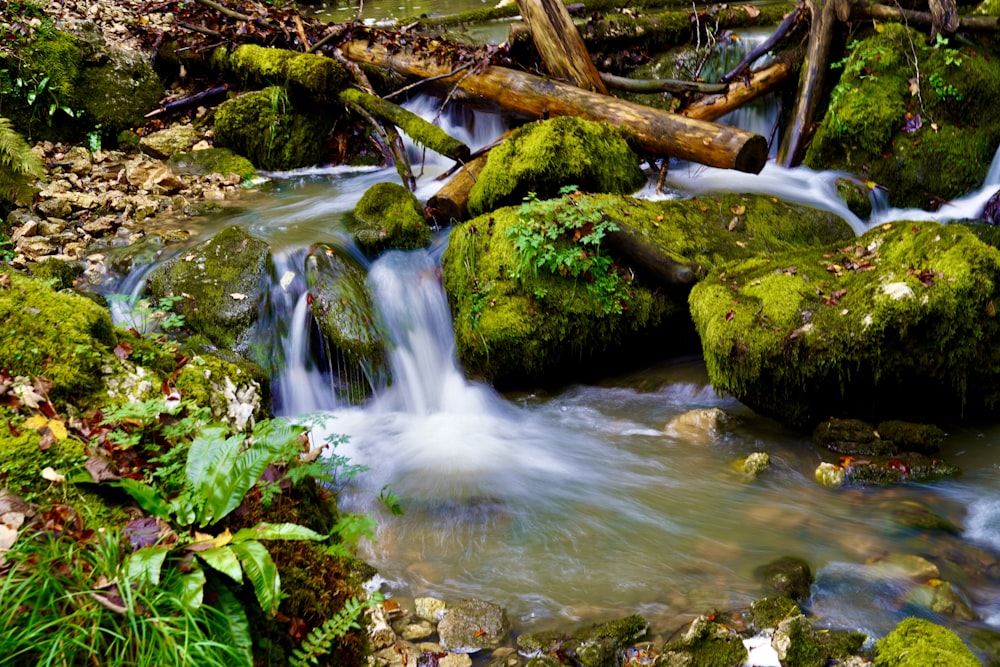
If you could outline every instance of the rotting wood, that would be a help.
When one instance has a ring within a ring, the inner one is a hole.
[[[758,173],[767,161],[767,140],[762,136],[742,130],[665,112],[528,74],[496,66],[488,66],[475,73],[443,77],[437,83],[456,85],[469,93],[492,101],[507,109],[535,118],[563,115],[574,115],[590,120],[607,122],[621,128],[628,139],[640,150],[653,155],[670,156],[711,166]],[[353,41],[342,44],[342,51],[349,59],[388,69],[407,76],[434,77],[451,72],[449,65],[402,52],[391,54],[381,45],[363,41]]]
[[[590,57],[577,28],[561,0],[517,0],[517,4],[524,20],[529,28],[533,42],[551,76],[579,87],[606,95],[608,91]]]
[[[725,92],[729,87],[723,83],[707,83],[668,79],[633,79],[601,72],[600,75],[602,80],[608,88],[612,89],[641,94],[652,94],[665,92],[677,95],[692,93],[712,94]]]
[[[856,2],[852,7],[851,18],[856,20],[863,19],[874,19],[883,21],[906,22],[909,26],[926,30],[931,29],[934,23],[932,13],[875,3],[870,5],[864,2]],[[959,16],[956,32],[983,32],[988,33],[1000,31],[1000,17],[992,16]]]
[[[465,163],[439,191],[428,199],[425,206],[426,214],[438,224],[444,225],[464,221],[468,216],[468,206],[469,196],[478,176],[486,165],[488,158],[488,154],[483,154]]]
[[[699,278],[704,276],[704,271],[694,264],[679,262],[656,245],[644,239],[641,232],[625,223],[615,219],[619,231],[608,232],[602,241],[602,247],[636,271],[643,280],[668,288],[690,288]]]
[[[363,108],[376,118],[391,123],[399,128],[415,142],[451,159],[458,161],[464,161],[470,156],[470,150],[466,144],[448,135],[445,131],[417,115],[398,105],[358,89],[349,88],[342,91],[339,96],[342,101],[349,102]]]

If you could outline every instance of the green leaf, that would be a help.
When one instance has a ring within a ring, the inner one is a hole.
[[[243,443],[242,436],[225,437],[226,429],[220,426],[212,426],[204,429],[199,436],[194,439],[189,448],[187,464],[185,472],[188,488],[204,496],[215,480],[226,472],[236,460]]]
[[[116,482],[108,482],[113,486],[120,488],[130,495],[146,513],[166,520],[170,519],[173,507],[162,495],[159,490],[141,482],[128,478],[124,478]]]
[[[251,528],[245,528],[238,531],[232,536],[232,543],[237,544],[251,539],[280,540],[307,540],[322,541],[327,537],[299,524],[287,523],[273,524],[262,522]]]
[[[249,581],[252,585],[262,610],[269,615],[274,615],[277,611],[280,592],[280,575],[265,546],[259,542],[251,540],[229,546],[238,556]]]
[[[231,578],[237,583],[242,583],[243,579],[243,571],[241,567],[240,560],[229,545],[226,546],[216,547],[195,553],[201,559],[211,568]]]
[[[204,589],[206,582],[206,576],[204,570],[198,567],[193,570],[183,574],[178,578],[175,591],[183,606],[187,609],[193,611],[202,606],[204,595]]]
[[[128,555],[124,562],[124,572],[123,576],[126,583],[144,582],[155,586],[159,585],[161,568],[170,549],[155,546],[142,548]]]
[[[281,452],[272,448],[269,440],[261,443],[255,443],[251,448],[239,455],[235,462],[220,474],[210,489],[206,489],[205,496],[206,500],[202,526],[211,521],[220,520],[239,506],[247,492],[255,485],[267,467],[281,458]]]
[[[209,589],[213,599],[211,607],[219,613],[209,616],[209,624],[218,640],[228,646],[235,648],[244,660],[233,667],[252,667],[253,663],[251,629],[243,605],[227,587],[217,582],[210,585]]]

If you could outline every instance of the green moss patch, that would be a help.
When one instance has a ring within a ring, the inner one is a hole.
[[[628,145],[619,131],[611,126],[566,116],[530,124],[518,129],[509,139],[491,151],[487,163],[470,192],[468,207],[470,214],[476,215],[501,207],[520,203],[531,191],[543,199],[554,196],[562,186],[575,185],[585,192],[630,193],[641,187],[645,180],[640,168],[638,158]]]
[[[980,186],[1000,140],[1000,120],[993,111],[1000,103],[1000,63],[992,56],[956,42],[927,46],[922,35],[899,24],[881,24],[879,32],[854,43],[843,63],[843,73],[831,96],[829,108],[812,141],[804,161],[807,166],[848,171],[886,187],[894,206],[931,208]]]
[[[850,244],[756,258],[727,265],[694,288],[690,297],[691,312],[700,336],[712,385],[762,412],[794,425],[810,428],[827,416],[844,414],[876,420],[914,416],[927,421],[945,421],[975,410],[994,407],[1000,394],[996,378],[1000,354],[993,342],[999,333],[994,300],[1000,273],[1000,255],[961,226],[900,222],[877,227]]]
[[[874,663],[875,667],[925,667],[937,665],[952,667],[981,667],[981,663],[952,631],[922,619],[908,618],[900,623],[891,633],[876,643]]]
[[[431,233],[421,206],[414,195],[399,183],[382,182],[371,186],[361,197],[348,223],[358,245],[369,255],[376,255],[387,249],[413,249],[426,246],[430,241]]]

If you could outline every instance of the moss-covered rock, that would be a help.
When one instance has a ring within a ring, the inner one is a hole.
[[[424,247],[430,242],[431,233],[421,206],[414,195],[399,183],[381,182],[370,187],[359,200],[348,223],[357,243],[367,255],[374,256],[388,249],[406,250]]]
[[[609,364],[640,356],[654,347],[657,356],[690,352],[690,324],[682,290],[667,291],[652,281],[646,284],[642,269],[629,267],[629,257],[614,257],[624,274],[640,276],[627,285],[621,311],[598,309],[585,277],[558,276],[528,267],[519,271],[520,279],[511,278],[522,263],[509,232],[521,223],[518,208],[503,208],[453,228],[443,260],[443,276],[454,317],[458,355],[467,371],[505,385],[538,380],[552,371],[571,368],[579,375],[582,361],[596,365],[598,357]],[[848,224],[831,214],[757,195],[704,196],[696,199],[653,202],[609,195],[575,197],[573,206],[600,211],[601,217],[626,226],[643,242],[678,264],[706,272],[736,257],[764,256],[792,248],[810,247],[855,237]]]
[[[692,667],[741,667],[749,655],[741,637],[732,629],[705,616],[700,616],[691,623],[681,639],[665,644],[659,656],[654,659],[653,665],[657,667],[670,667],[674,665],[684,665]]]
[[[810,428],[827,415],[845,413],[871,419],[917,416],[922,420],[944,421],[994,406],[1000,396],[996,370],[1000,365],[1000,349],[994,343],[999,332],[994,301],[1000,274],[1000,254],[960,226],[899,222],[876,227],[851,244],[775,255],[733,263],[696,286],[690,294],[691,312],[699,332],[712,385],[766,414],[793,425]]]
[[[337,117],[313,106],[307,111],[298,111],[282,87],[272,86],[259,91],[255,91],[227,100],[217,108],[215,118],[215,142],[217,146],[228,148],[248,158],[252,163],[265,170],[287,170],[327,162],[328,150],[325,141]]]
[[[103,387],[104,365],[116,342],[110,314],[91,300],[77,294],[53,291],[45,281],[30,278],[14,272],[0,273],[0,320],[5,324],[0,330],[0,369],[12,376],[44,377],[52,382],[51,395],[54,399],[82,398]]]
[[[766,593],[789,598],[796,601],[808,599],[811,595],[811,587],[815,577],[809,565],[803,559],[792,556],[786,556],[757,567],[753,572],[755,579],[761,583]]]
[[[224,175],[235,174],[245,182],[249,181],[256,176],[256,171],[253,165],[249,160],[242,156],[234,154],[231,150],[223,148],[212,148],[203,150],[176,152],[168,158],[167,164],[175,174],[191,174],[195,175],[218,174]]]
[[[815,629],[804,615],[800,614],[784,619],[777,627],[772,638],[772,645],[775,649],[783,667],[825,667],[832,660],[838,660],[854,655],[860,650],[866,639],[866,634],[854,632],[836,632],[824,629]]]
[[[266,295],[266,276],[272,266],[268,244],[251,236],[238,226],[231,226],[187,252],[164,263],[151,273],[146,286],[154,297],[183,296],[174,306],[192,329],[205,335],[220,348],[242,350],[247,343],[247,333],[257,319]]]
[[[894,206],[931,208],[981,185],[1000,139],[1000,119],[991,110],[1000,105],[1000,62],[987,53],[955,43],[942,47],[925,45],[923,35],[900,24],[881,24],[878,31],[857,43],[845,60],[843,75],[832,94],[828,110],[803,161],[810,167],[843,170],[886,187]],[[914,93],[917,75],[915,64],[919,66],[920,97]]]
[[[874,667],[925,667],[937,665],[952,667],[982,667],[980,663],[954,632],[924,619],[908,618],[897,625],[895,629],[875,644]]]
[[[366,273],[351,257],[328,246],[318,246],[308,256],[306,262],[306,277],[312,299],[312,312],[330,348],[330,354],[339,356],[342,361],[337,363],[338,368],[350,367],[358,369],[357,373],[346,373],[360,380],[376,377],[384,369],[385,351],[383,334],[378,325],[373,303],[365,282]],[[340,377],[338,385],[353,399],[365,395],[369,387],[350,386],[351,378]]]
[[[164,86],[144,56],[106,43],[100,34],[92,30],[71,33],[61,30],[38,30],[16,57],[7,59],[0,55],[0,68],[9,79],[0,106],[0,114],[11,118],[18,130],[33,140],[43,139],[81,141],[87,133],[96,131],[106,138],[114,138],[123,130],[142,124],[144,114],[156,107],[164,92]]]
[[[751,603],[749,614],[752,628],[759,632],[776,628],[782,621],[802,613],[798,603],[789,597],[779,595],[759,599]]]
[[[831,418],[817,425],[813,432],[813,439],[816,444],[841,454],[874,456],[887,455],[894,455],[902,451],[916,452],[925,454],[937,452],[945,435],[940,428],[932,424],[923,424],[898,420],[883,421],[876,426],[863,420]]]
[[[175,384],[182,397],[210,410],[213,421],[228,425],[233,432],[250,431],[257,421],[267,416],[267,406],[261,384],[250,370],[216,356],[206,354],[194,356],[183,367],[177,377]]]
[[[505,206],[519,204],[531,191],[543,199],[554,196],[562,186],[575,185],[584,192],[628,194],[637,190],[645,181],[637,157],[618,130],[608,125],[566,116],[529,124],[520,128],[506,141],[491,151],[487,163],[469,194],[468,211],[474,216]]]

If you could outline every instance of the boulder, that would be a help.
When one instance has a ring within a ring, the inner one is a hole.
[[[471,215],[477,216],[501,207],[519,204],[530,193],[534,193],[542,200],[556,195],[563,186],[574,185],[584,192],[629,194],[640,188],[646,180],[640,168],[638,156],[631,150],[620,131],[609,125],[585,120],[572,116],[561,117],[530,123],[518,129],[503,143],[491,150],[486,164],[469,193],[468,209]]]
[[[756,580],[760,582],[768,595],[776,595],[786,597],[796,601],[807,600],[811,595],[811,587],[814,580],[814,575],[809,565],[801,558],[786,556],[757,567],[753,573]]]
[[[431,232],[421,207],[415,196],[403,186],[396,183],[382,182],[369,187],[359,200],[348,222],[349,229],[353,232],[356,242],[367,255],[375,256],[386,250],[393,249],[408,250],[427,246],[431,238]]]
[[[843,62],[843,72],[833,92],[827,111],[811,142],[803,163],[813,168],[845,171],[884,187],[893,206],[931,209],[981,186],[1000,139],[1000,118],[991,111],[1000,105],[1000,62],[985,51],[971,45],[945,44],[926,45],[924,36],[902,24],[887,23],[852,47]],[[915,104],[913,82],[921,88],[920,104]]]
[[[748,656],[748,651],[738,633],[730,627],[712,620],[706,616],[699,616],[690,625],[680,639],[666,643],[654,664],[666,666],[675,665],[703,665],[707,667],[742,667]]]
[[[810,429],[830,414],[846,414],[870,420],[916,417],[923,421],[945,421],[989,410],[1000,400],[1000,377],[993,370],[1000,365],[1000,329],[994,299],[1000,276],[1000,251],[981,242],[963,226],[921,222],[894,222],[875,227],[853,242],[729,263],[693,288],[689,301],[712,385],[760,412],[793,426]]]
[[[238,226],[232,226],[157,267],[149,276],[146,287],[155,298],[182,296],[175,304],[175,309],[184,317],[186,325],[207,337],[220,348],[244,351],[250,329],[256,321],[267,295],[267,275],[271,265],[270,251],[266,243],[251,236]]]

